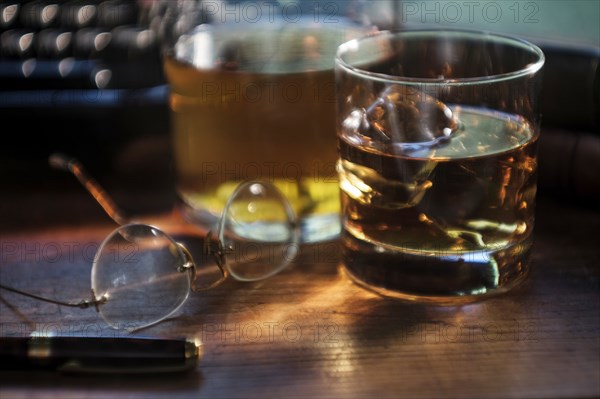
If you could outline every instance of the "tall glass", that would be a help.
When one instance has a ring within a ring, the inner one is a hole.
[[[371,25],[358,5],[342,1],[315,2],[222,1],[199,0],[195,1],[164,1],[159,31],[163,42],[164,68],[170,88],[170,106],[172,113],[172,138],[178,189],[188,216],[197,223],[211,227],[222,212],[228,198],[241,181],[261,179],[273,182],[290,201],[300,220],[303,241],[312,242],[339,237],[340,228],[338,184],[335,169],[337,150],[335,127],[335,93],[333,68],[335,52],[339,44],[364,34]]]
[[[345,43],[339,48],[336,59],[337,99],[337,124],[339,144],[338,170],[341,190],[343,225],[343,270],[358,283],[381,294],[405,299],[444,303],[471,300],[506,291],[523,280],[528,272],[535,210],[537,159],[536,150],[539,133],[538,99],[544,56],[540,48],[521,40],[482,32],[433,31],[382,32]]]

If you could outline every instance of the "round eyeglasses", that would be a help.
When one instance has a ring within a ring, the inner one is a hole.
[[[136,330],[153,325],[173,315],[177,312],[188,298],[190,291],[202,291],[218,286],[227,279],[228,275],[239,281],[256,281],[265,279],[279,272],[293,261],[299,251],[300,235],[293,209],[278,189],[267,181],[248,181],[240,184],[229,198],[216,227],[216,233],[209,232],[204,239],[199,262],[194,260],[189,250],[182,244],[156,226],[128,221],[94,179],[90,178],[77,160],[56,155],[50,159],[53,166],[67,169],[73,173],[105,210],[120,226],[111,232],[100,245],[93,261],[91,276],[92,299],[75,302],[65,302],[43,297],[0,284],[0,288],[36,299],[60,305],[83,308],[94,306],[109,326],[117,329]],[[212,265],[220,272],[218,277],[207,285],[203,271]]]

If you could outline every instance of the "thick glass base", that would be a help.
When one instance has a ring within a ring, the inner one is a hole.
[[[341,271],[357,284],[381,295],[409,301],[449,305],[475,301],[506,292],[523,282],[529,274],[529,258],[531,246],[531,239],[509,245],[502,248],[482,251],[455,252],[414,251],[408,248],[391,249],[357,239],[349,234],[344,234],[343,243]]]

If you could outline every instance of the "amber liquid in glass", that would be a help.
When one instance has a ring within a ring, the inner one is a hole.
[[[283,33],[255,28],[251,33],[223,35],[222,43],[212,44],[201,52],[194,48],[205,39],[200,36],[179,46],[178,53],[188,56],[187,60],[171,58],[165,60],[165,72],[171,88],[170,100],[175,165],[180,196],[196,213],[201,222],[212,223],[221,213],[227,199],[241,181],[256,179],[271,181],[283,192],[300,218],[304,241],[313,241],[340,236],[340,205],[337,172],[337,141],[335,125],[335,90],[333,68],[333,52],[338,43],[358,34],[350,29],[342,30],[342,26],[336,25],[329,30],[321,27],[310,30],[287,28]]]
[[[527,275],[534,216],[537,165],[536,148],[538,134],[529,124],[518,117],[474,108],[460,107],[453,110],[463,125],[447,143],[413,154],[406,154],[401,151],[383,152],[360,144],[359,132],[340,130],[340,159],[338,164],[344,220],[342,238],[344,270],[357,282],[383,294],[408,299],[417,299],[435,302],[452,302],[505,291],[519,283]]]

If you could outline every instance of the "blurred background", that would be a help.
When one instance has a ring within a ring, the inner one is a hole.
[[[88,0],[39,0],[23,1],[1,0],[0,8],[0,220],[19,209],[30,209],[26,217],[10,219],[27,223],[32,218],[49,216],[36,194],[46,190],[62,194],[81,189],[71,176],[50,169],[47,164],[48,155],[57,151],[78,157],[128,211],[135,213],[153,212],[168,209],[175,199],[172,158],[169,135],[168,87],[165,82],[160,55],[161,23],[168,1]],[[543,49],[547,57],[541,101],[542,135],[540,142],[540,192],[588,203],[600,198],[600,76],[600,0],[479,1],[401,0],[280,0],[271,2],[275,8],[295,4],[304,12],[328,10],[367,18],[380,29],[456,28],[485,30],[513,35],[532,41]],[[58,219],[68,219],[70,211],[66,205],[51,212]],[[89,217],[99,216],[100,212],[91,201]],[[4,224],[0,228],[15,227]]]

